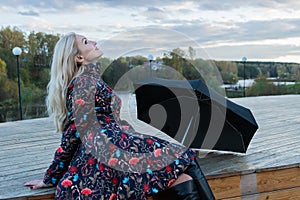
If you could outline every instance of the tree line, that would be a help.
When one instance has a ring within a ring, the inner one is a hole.
[[[18,28],[9,26],[0,28],[0,121],[16,120],[18,115],[18,106],[17,67],[16,58],[12,53],[12,49],[17,46],[22,48],[23,52],[20,56],[20,70],[22,102],[24,106],[22,111],[25,118],[30,118],[47,116],[44,103],[46,92],[46,87],[49,80],[51,58],[53,54],[54,46],[61,36],[60,34],[51,34],[33,31],[27,34]],[[281,80],[286,80],[299,82],[300,78],[300,63],[260,62],[220,61],[197,58],[197,52],[190,46],[185,52],[183,49],[177,48],[156,58],[152,64],[159,66],[151,71],[152,75],[164,78],[167,74],[170,79],[170,71],[165,71],[171,68],[175,72],[171,78],[178,79],[201,79],[208,85],[221,93],[220,84],[234,84],[240,79],[256,79],[258,84],[247,91],[247,95],[273,94],[277,92],[279,87],[269,86],[267,78],[271,77],[275,77]],[[114,60],[105,57],[100,59],[103,70],[103,78],[111,87],[122,86],[117,89],[132,89],[132,85],[122,84],[118,84],[122,78],[126,73],[133,72],[127,77],[135,77],[131,80],[140,80],[147,77],[145,70],[151,64],[146,56],[136,55],[137,56],[120,57]],[[280,94],[286,93],[282,90],[289,91],[288,93],[299,93],[298,83],[292,88],[280,88]]]

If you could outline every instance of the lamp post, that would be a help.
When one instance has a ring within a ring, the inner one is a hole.
[[[246,96],[246,92],[245,79],[245,64],[247,60],[247,58],[246,57],[242,57],[243,67],[243,72],[244,84],[244,88],[243,92],[244,98]]]
[[[148,55],[149,64],[150,70],[150,77],[152,77],[152,65],[151,64],[153,60],[153,55],[149,54],[151,55]]]
[[[12,53],[16,56],[17,62],[17,67],[18,83],[19,104],[20,120],[22,120],[22,109],[21,98],[20,83],[20,77],[19,62],[19,56],[21,55],[22,51],[23,50],[19,47],[14,47],[12,51]]]

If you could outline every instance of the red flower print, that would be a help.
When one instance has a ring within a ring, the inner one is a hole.
[[[150,189],[149,185],[145,184],[143,186],[144,191],[149,191]]]
[[[81,190],[81,194],[86,195],[90,195],[92,193],[91,189],[87,188],[85,188]]]
[[[49,168],[47,171],[47,174],[50,174],[48,175],[52,174],[51,170]]]
[[[135,158],[131,158],[129,161],[129,164],[132,165],[137,164],[139,162],[139,158],[133,157]]]
[[[74,166],[72,166],[70,170],[71,173],[77,173],[78,171],[78,169]]]
[[[175,181],[175,179],[171,179],[168,183],[168,187],[170,187]]]
[[[115,176],[112,180],[112,184],[115,185],[119,184],[118,183],[118,180]]]
[[[93,158],[91,156],[88,160],[88,164],[94,164],[95,162]]]
[[[88,135],[88,140],[90,140],[94,138],[95,134],[96,133],[92,132]]]
[[[66,179],[62,181],[61,185],[65,187],[69,187],[72,186],[72,181],[68,179]]]
[[[157,157],[161,155],[161,149],[159,148],[160,149],[156,149],[154,152],[154,156]]]
[[[72,85],[71,83],[68,88],[70,90],[74,87],[73,83]]]
[[[98,164],[98,167],[100,171],[103,171],[105,168],[102,164]]]
[[[152,165],[153,164],[153,160],[147,160],[148,165]]]
[[[114,151],[117,147],[113,144],[110,144],[109,147],[110,151]]]
[[[168,165],[166,168],[166,172],[170,172],[172,169],[172,167]]]
[[[116,194],[114,193],[112,193],[109,199],[110,200],[112,200],[116,199]]]
[[[63,151],[62,147],[60,145],[57,150],[59,153],[62,153]]]
[[[75,104],[80,105],[84,105],[85,103],[86,102],[82,99],[79,99],[75,101]]]
[[[76,128],[75,123],[74,123],[70,125],[71,130],[76,130]]]
[[[148,138],[148,139],[145,141],[151,145],[153,144],[153,140]]]
[[[191,156],[191,160],[194,160],[195,158],[195,156]]]
[[[111,158],[108,163],[109,166],[113,166],[117,164],[118,163],[118,159],[116,158]]]
[[[121,136],[123,139],[128,137],[127,136],[126,134],[125,134],[121,134]]]
[[[128,131],[129,130],[129,126],[125,125],[123,126],[122,126],[124,130]]]
[[[111,121],[111,119],[108,115],[105,119],[105,122],[106,120],[109,124]]]

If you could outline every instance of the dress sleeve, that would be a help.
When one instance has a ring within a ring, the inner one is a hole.
[[[121,128],[116,124],[111,106],[108,102],[109,96],[106,92],[110,90],[102,83],[89,76],[80,76],[74,84],[73,103],[73,111],[75,124],[87,153],[90,153],[102,163],[119,171],[131,173],[141,173],[149,171],[154,171],[162,169],[171,164],[172,165],[180,166],[184,170],[194,158],[195,153],[187,148],[183,146],[166,141],[156,137],[134,132],[128,132]],[[96,100],[100,105],[95,106]]]
[[[71,95],[73,87],[72,86],[72,82],[68,88],[67,95],[68,118],[69,119],[64,131],[63,131],[60,145],[55,152],[54,157],[52,163],[47,170],[44,177],[44,183],[49,184],[57,185],[58,182],[67,170],[70,163],[75,153],[78,149],[78,147],[81,142],[79,135],[76,129],[75,124],[72,118],[73,118],[72,109],[71,111],[72,106],[72,102],[70,100]]]

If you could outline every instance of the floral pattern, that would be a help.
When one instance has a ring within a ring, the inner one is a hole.
[[[111,199],[144,199],[171,186],[180,174],[183,173],[193,160],[195,155],[195,152],[182,146],[177,145],[153,136],[144,135],[135,131],[126,121],[120,119],[120,115],[121,100],[114,92],[99,76],[99,72],[95,66],[86,66],[86,72],[80,76],[73,79],[69,85],[67,92],[67,100],[68,118],[62,135],[61,144],[55,152],[53,162],[45,173],[44,182],[47,184],[51,183],[57,186],[55,199]]]

